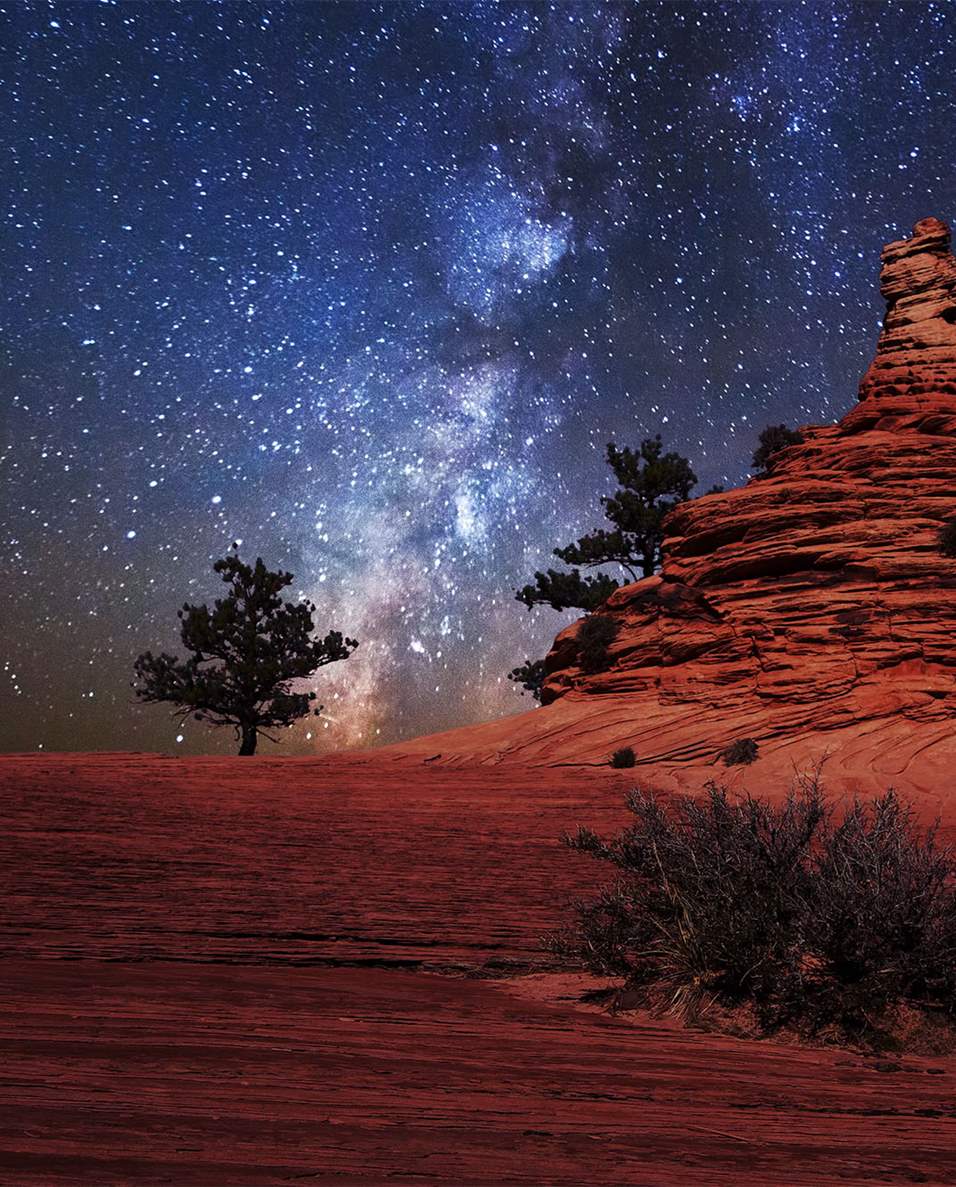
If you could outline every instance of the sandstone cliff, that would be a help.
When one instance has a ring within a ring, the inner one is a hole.
[[[392,752],[444,760],[600,763],[617,746],[632,745],[640,761],[682,781],[681,772],[718,773],[717,752],[736,738],[752,737],[760,743],[763,771],[799,769],[828,753],[830,768],[863,787],[893,783],[936,792],[956,762],[956,564],[938,554],[940,524],[956,515],[956,268],[945,223],[925,218],[908,239],[886,245],[882,254],[881,288],[888,308],[875,359],[860,384],[860,402],[837,425],[803,428],[803,443],[778,453],[767,476],[752,479],[743,488],[700,498],[681,506],[667,521],[666,561],[660,575],[618,589],[602,609],[619,627],[605,670],[589,675],[579,667],[575,623],[558,636],[549,655],[544,708],[503,720],[407,743]]]

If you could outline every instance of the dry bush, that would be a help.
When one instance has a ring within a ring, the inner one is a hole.
[[[892,792],[867,804],[853,802],[838,824],[816,778],[795,787],[778,807],[748,796],[733,800],[725,788],[711,784],[702,798],[679,797],[669,803],[639,790],[628,799],[633,821],[621,834],[607,842],[585,828],[565,843],[615,867],[616,877],[593,901],[577,904],[574,923],[547,941],[553,952],[596,973],[624,976],[629,1000],[696,1016],[709,1008],[747,1007],[765,1033],[786,1024],[816,1034],[834,1026],[843,1035],[864,1035],[882,1026],[900,1004],[935,1010],[956,1010],[956,906],[951,853],[937,845],[934,832],[920,833],[912,813]]]
[[[812,866],[804,955],[808,970],[805,1015],[817,1023],[835,1022],[849,1030],[864,1028],[902,1002],[931,1004],[952,1010],[955,1004],[956,938],[952,853],[937,844],[934,828],[921,834],[912,811],[892,791],[867,804],[855,800],[839,825],[828,824]]]

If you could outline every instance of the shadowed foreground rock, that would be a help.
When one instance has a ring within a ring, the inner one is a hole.
[[[763,773],[776,778],[828,755],[830,775],[872,791],[891,783],[918,794],[935,792],[956,763],[956,561],[941,556],[936,541],[941,524],[956,515],[956,268],[946,224],[929,218],[916,225],[913,237],[884,248],[881,287],[888,309],[875,360],[861,383],[859,404],[835,426],[802,428],[803,442],[780,451],[767,474],[744,487],[684,503],[669,517],[662,574],[618,589],[602,609],[619,627],[606,670],[591,675],[580,669],[575,623],[559,635],[547,660],[545,708],[484,726],[418,739],[390,751],[439,761],[599,763],[617,746],[632,745],[641,763],[654,763],[663,781],[694,783],[713,772],[717,753],[736,738],[752,737],[760,743]]]

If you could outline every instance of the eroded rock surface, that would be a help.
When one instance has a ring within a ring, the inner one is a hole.
[[[916,224],[911,238],[892,242],[883,249],[880,288],[887,303],[887,311],[875,358],[861,383],[860,396],[914,394],[956,394],[956,358],[953,351],[956,338],[956,260],[952,257],[950,229],[937,218],[926,218]]]

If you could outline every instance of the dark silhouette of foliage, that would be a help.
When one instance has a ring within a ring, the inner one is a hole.
[[[618,624],[612,619],[603,615],[592,615],[582,621],[577,633],[578,652],[580,665],[585,672],[592,673],[604,670],[608,664],[608,650],[618,635]]]
[[[940,529],[938,539],[940,552],[945,556],[951,558],[956,558],[956,518],[949,521]]]
[[[757,760],[759,752],[758,744],[753,738],[737,739],[720,753],[726,766],[741,765],[749,765]]]
[[[596,973],[624,976],[631,1000],[694,1015],[714,1006],[749,1006],[760,1028],[769,1032],[786,1023],[811,1034],[825,1030],[864,1041],[888,1029],[900,1004],[956,1014],[956,872],[951,851],[937,847],[934,829],[920,834],[913,812],[891,792],[866,804],[853,802],[838,825],[816,778],[805,780],[776,807],[748,796],[732,801],[726,789],[712,784],[702,798],[678,797],[667,803],[639,790],[627,802],[634,821],[618,837],[605,841],[586,828],[565,840],[569,847],[614,866],[616,877],[590,901],[576,904],[574,923],[547,940],[551,951]]]
[[[609,764],[612,768],[619,769],[634,768],[636,760],[635,752],[632,747],[627,746],[615,750],[610,757]]]
[[[578,914],[578,924],[553,942],[558,951],[582,961],[594,971],[623,971],[630,987],[663,994],[670,1006],[691,1010],[713,994],[734,1002],[753,996],[763,1002],[787,976],[792,962],[793,930],[803,889],[801,861],[824,812],[816,795],[791,796],[781,810],[749,798],[733,804],[725,790],[712,784],[704,798],[681,797],[669,808],[653,796],[637,790],[627,802],[635,821],[618,837],[607,843],[585,828],[566,842],[571,848],[615,865],[620,879],[599,895],[600,917],[609,915],[616,919],[613,951],[603,947],[592,961],[587,952],[603,942],[587,925],[594,903]]]
[[[534,585],[527,585],[517,592],[516,597],[530,608],[537,604],[546,604],[559,611],[576,608],[590,612],[602,604],[619,586],[620,582],[603,574],[583,577],[578,569],[566,572],[549,569],[546,573],[536,572]]]
[[[781,424],[764,428],[761,432],[758,439],[758,446],[753,455],[752,464],[754,471],[759,474],[766,474],[770,472],[774,458],[780,451],[786,447],[803,443],[804,438],[799,431]]]
[[[293,580],[292,573],[268,570],[260,557],[253,567],[242,562],[235,553],[215,562],[213,569],[230,588],[227,596],[216,600],[211,610],[205,605],[185,605],[179,612],[181,641],[189,656],[183,659],[167,654],[142,653],[135,662],[135,692],[144,702],[175,704],[174,716],[183,721],[190,717],[219,726],[234,726],[242,755],[254,755],[258,736],[268,729],[287,726],[312,711],[317,716],[322,708],[312,708],[316,694],[291,691],[292,682],[309,676],[320,667],[349,657],[359,643],[333,630],[321,639],[312,639],[314,603],[283,601],[280,594]]]
[[[630,581],[652,575],[660,565],[664,518],[679,503],[688,499],[697,479],[687,459],[674,452],[665,453],[660,436],[645,440],[637,450],[608,443],[606,457],[620,486],[614,494],[600,498],[604,512],[613,529],[598,529],[567,546],[554,549],[554,555],[573,568],[569,574],[553,570],[535,573],[535,581],[517,591],[516,598],[530,608],[540,603],[558,610],[578,608],[590,613],[621,583],[608,576],[582,577],[580,570],[613,565],[621,567]]]
[[[508,673],[508,678],[517,683],[537,701],[541,702],[543,684],[546,676],[545,661],[541,659],[533,661],[528,660]]]

